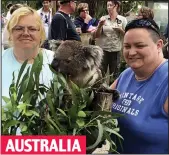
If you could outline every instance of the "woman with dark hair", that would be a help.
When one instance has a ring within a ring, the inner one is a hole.
[[[97,38],[96,43],[98,45],[104,50],[103,67],[103,73],[104,75],[107,71],[108,65],[109,67],[110,74],[112,74],[116,77],[119,71],[118,70],[120,63],[120,52],[122,48],[122,42],[124,34],[124,30],[127,23],[127,19],[117,13],[120,11],[120,7],[121,3],[119,0],[108,0],[107,3],[107,7],[108,15],[102,16],[100,20],[96,30],[93,35],[94,38]]]
[[[112,89],[117,89],[120,93],[120,97],[118,101],[112,104],[112,112],[124,115],[118,119],[119,129],[120,127],[120,133],[124,139],[121,143],[117,144],[118,152],[122,154],[168,154],[168,61],[164,58],[162,50],[163,44],[163,40],[161,39],[160,30],[157,24],[153,20],[146,18],[139,19],[133,20],[126,25],[124,38],[123,45],[123,55],[126,62],[129,67],[125,70],[120,75],[111,86]],[[113,140],[117,137],[112,136]]]

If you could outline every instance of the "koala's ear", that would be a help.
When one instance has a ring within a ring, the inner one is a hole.
[[[87,45],[89,46],[84,46],[83,49],[85,56],[86,60],[90,61],[90,66],[91,64],[93,65],[97,65],[95,66],[100,67],[102,61],[103,55],[103,51],[99,46],[91,45]]]
[[[48,41],[49,45],[49,48],[53,51],[55,52],[58,48],[59,46],[62,42],[61,40],[56,40],[52,39],[54,40],[50,40]]]

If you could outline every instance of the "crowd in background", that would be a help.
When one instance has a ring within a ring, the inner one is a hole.
[[[89,44],[100,46],[103,50],[104,54],[102,68],[103,76],[108,72],[116,79],[110,87],[121,92],[119,102],[113,103],[112,112],[127,113],[127,117],[119,119],[120,131],[124,139],[124,150],[119,149],[119,153],[148,153],[167,153],[168,133],[168,75],[167,70],[168,66],[168,62],[163,55],[163,51],[168,51],[168,46],[164,49],[163,41],[168,44],[168,24],[166,28],[165,34],[161,34],[158,26],[153,19],[154,15],[152,8],[143,7],[138,10],[138,15],[129,20],[125,17],[119,14],[121,2],[118,0],[107,0],[107,14],[97,19],[90,16],[88,3],[81,3],[77,5],[77,1],[71,0],[59,0],[59,8],[56,13],[52,12],[50,5],[51,0],[44,0],[42,4],[42,8],[38,10],[20,4],[16,4],[9,6],[9,11],[5,20],[2,39],[3,50],[2,61],[2,92],[5,97],[9,95],[8,89],[12,80],[12,73],[17,75],[20,68],[24,61],[28,59],[28,67],[33,63],[34,59],[40,52],[43,53],[43,67],[40,79],[41,83],[48,85],[49,80],[53,78],[50,72],[48,65],[53,59],[54,51],[50,50],[49,40],[56,40],[61,43],[67,40],[71,40],[82,41],[81,34],[90,32],[91,36]],[[128,68],[120,74],[119,71],[122,52]],[[70,15],[76,11],[77,7],[77,16],[73,21]]]
[[[57,12],[53,12],[53,9],[51,7],[51,0],[43,0],[42,4],[42,8],[36,11],[40,16],[44,26],[46,35],[46,39],[42,47],[49,49],[49,44],[48,40],[54,39],[55,40],[78,40],[82,42],[80,34],[83,33],[90,33],[92,34],[89,40],[89,44],[94,44],[99,45],[103,49],[105,54],[104,57],[105,60],[103,64],[103,72],[106,73],[108,65],[110,73],[114,73],[114,77],[119,71],[119,67],[121,59],[120,53],[122,46],[121,46],[123,38],[122,33],[119,34],[120,31],[114,28],[114,30],[112,34],[108,32],[109,30],[103,25],[104,35],[98,37],[99,29],[102,30],[101,21],[105,18],[109,18],[110,17],[114,24],[107,19],[106,23],[109,22],[108,25],[122,27],[123,31],[126,24],[130,21],[137,18],[148,18],[153,19],[154,15],[153,10],[147,7],[143,7],[139,9],[137,13],[130,12],[124,17],[119,14],[120,10],[120,1],[114,0],[116,8],[110,9],[112,7],[107,8],[108,15],[98,19],[91,17],[89,11],[89,7],[87,3],[78,3],[78,6],[75,5],[74,8],[68,8],[64,9],[65,7],[66,1],[62,0],[58,2],[59,7]],[[2,44],[4,49],[9,48],[10,44],[8,40],[8,34],[5,26],[13,12],[17,9],[25,5],[21,4],[15,4],[9,3],[7,6],[8,11],[6,17],[2,17],[2,24],[4,25],[2,39]],[[164,40],[165,44],[167,43],[168,29],[166,25],[166,30],[162,36]],[[76,16],[72,21],[71,15],[75,13],[76,11]],[[114,14],[109,12],[113,10]],[[75,0],[71,2],[77,3]],[[117,40],[118,36],[120,40]],[[109,58],[115,58],[113,60]],[[106,40],[106,36],[108,36]],[[97,34],[97,38],[96,35],[94,35]],[[59,12],[64,12],[62,13]]]

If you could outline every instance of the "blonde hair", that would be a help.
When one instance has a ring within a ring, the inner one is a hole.
[[[143,16],[143,18],[153,19],[154,17],[154,13],[152,9],[147,7],[144,7],[140,8],[140,10],[138,12],[139,15]]]
[[[80,15],[80,13],[84,8],[88,8],[88,4],[86,3],[80,3],[77,7],[77,11]]]
[[[14,11],[10,19],[7,24],[7,30],[9,34],[9,39],[8,39],[10,43],[11,39],[12,29],[17,25],[20,19],[21,18],[25,16],[31,15],[35,15],[37,20],[34,22],[38,22],[37,23],[39,27],[41,39],[40,42],[40,46],[42,45],[46,38],[45,31],[41,18],[37,12],[35,11],[37,10],[35,10],[30,7],[22,7]]]

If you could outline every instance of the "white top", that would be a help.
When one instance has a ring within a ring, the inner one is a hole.
[[[15,79],[16,82],[17,78],[20,69],[22,65],[22,64],[17,61],[13,53],[13,48],[9,48],[5,50],[4,50],[2,54],[2,96],[9,97],[9,88],[12,81],[13,76],[12,75],[14,71]],[[50,69],[48,65],[49,63],[50,65],[53,59],[54,52],[49,50],[43,49],[42,48],[43,58],[43,63],[42,70],[40,74],[40,84],[45,84],[43,85],[49,86],[50,84],[50,82],[53,78],[53,74]],[[21,135],[21,129],[19,128],[17,128],[16,135]],[[6,104],[2,99],[2,106],[4,106]],[[32,66],[32,64],[27,64],[27,68],[30,66]],[[26,73],[27,69],[26,70],[25,68],[24,73]],[[14,114],[17,115],[17,113]]]
[[[16,80],[19,72],[20,67],[21,69],[22,64],[17,61],[13,53],[13,48],[9,48],[5,50],[4,50],[2,54],[2,96],[10,97],[9,96],[9,87],[12,82],[12,75],[14,71]],[[47,85],[51,84],[50,83],[50,80],[53,79],[53,75],[50,69],[49,68],[48,64],[51,64],[52,60],[53,60],[54,52],[49,50],[43,49],[42,48],[43,58],[43,67],[40,76],[40,83]],[[27,67],[32,66],[32,64],[27,64]],[[4,104],[4,102],[1,103]],[[26,70],[25,71],[26,73]]]
[[[48,30],[52,20],[52,10],[51,8],[49,12],[44,12],[42,7],[41,9],[37,10],[37,13],[40,15],[44,25],[46,37],[48,40]]]

